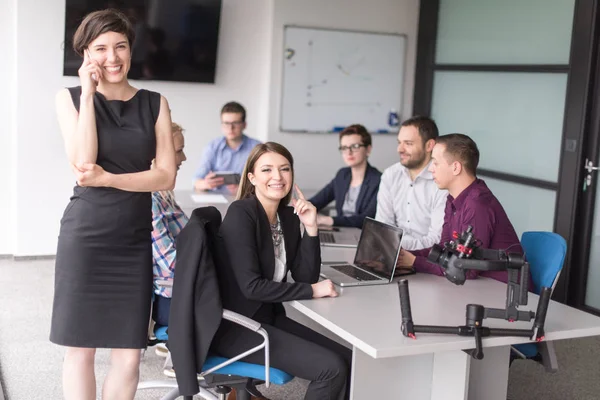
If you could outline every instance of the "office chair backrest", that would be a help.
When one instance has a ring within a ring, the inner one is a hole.
[[[220,211],[213,206],[209,206],[195,209],[194,211],[204,222],[205,229],[207,234],[207,245],[211,255],[218,279],[223,279],[221,267],[220,266],[227,261],[227,255],[222,252],[222,248],[218,244],[220,239],[219,232],[222,221],[222,217]]]
[[[208,206],[195,209],[193,213],[198,215],[205,223],[205,228],[208,235],[210,249],[212,250],[214,249],[214,241],[218,234],[222,220],[222,216],[218,209],[213,206]]]
[[[180,390],[183,395],[195,394],[199,391],[197,374],[208,356],[212,340],[221,322],[223,312],[217,276],[211,249],[211,242],[214,237],[214,231],[219,229],[220,221],[220,212],[213,207],[204,207],[194,210],[189,221],[177,237],[176,267],[174,277],[169,321],[168,346],[171,353],[177,381]]]
[[[566,252],[566,240],[557,234],[551,232],[533,231],[528,232],[524,232],[521,239],[521,244],[525,252],[525,256],[530,265],[530,270],[536,295],[540,293],[542,287],[549,287],[553,289],[563,266]]]

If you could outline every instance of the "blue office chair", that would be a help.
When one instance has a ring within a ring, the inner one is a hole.
[[[293,376],[281,370],[269,366],[269,342],[267,333],[258,322],[232,311],[223,309],[222,319],[227,320],[240,325],[255,332],[263,337],[263,342],[259,345],[230,359],[209,354],[202,367],[201,372],[198,376],[198,381],[200,389],[198,395],[207,400],[224,400],[232,388],[236,388],[237,400],[250,400],[250,395],[261,396],[255,386],[256,383],[264,382],[267,387],[272,383],[282,385],[292,380]],[[213,207],[205,207],[193,211],[203,218],[208,235],[216,235],[221,222],[220,212]],[[169,380],[139,382],[138,389],[173,388],[160,400],[174,400],[181,396],[176,380]],[[238,360],[264,349],[265,361],[264,365],[253,364],[240,361]],[[156,337],[164,340],[168,339],[168,332],[165,327],[157,327],[154,332]],[[184,400],[192,400],[192,396],[184,396]],[[213,394],[209,389],[213,389],[218,395]]]
[[[163,342],[163,343],[168,341],[168,328],[167,326],[163,326],[157,325],[154,331],[155,336],[158,341]]]
[[[563,266],[566,253],[566,240],[559,235],[551,232],[524,232],[521,239],[521,244],[525,253],[525,256],[530,265],[530,271],[534,287],[535,294],[539,294],[542,287],[549,287],[553,290],[559,277],[561,270]],[[520,358],[534,360],[543,364],[548,372],[556,372],[558,368],[554,347],[552,341],[545,341],[538,343],[530,343],[515,345],[511,349],[512,354]]]
[[[272,367],[267,369],[261,365],[232,360],[217,356],[208,356],[202,368],[202,372],[199,376],[199,381],[201,388],[199,395],[203,398],[209,400],[224,400],[232,388],[237,390],[237,399],[244,400],[250,400],[250,396],[261,397],[261,393],[254,387],[256,383],[266,382],[283,385],[292,380],[293,376],[281,370]],[[141,382],[137,389],[174,388],[160,400],[173,400],[180,396],[176,381],[172,380],[162,380]],[[251,323],[254,329],[260,328],[260,324],[230,311],[224,309],[223,318],[236,322],[241,316],[245,323]],[[156,326],[154,332],[156,339],[161,342],[166,342],[168,338],[167,326]],[[242,357],[262,349],[262,345],[243,354]],[[217,389],[218,397],[205,389]],[[165,363],[170,363],[170,356]]]

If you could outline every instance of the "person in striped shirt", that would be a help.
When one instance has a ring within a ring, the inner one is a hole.
[[[172,293],[172,286],[174,274],[176,253],[176,237],[187,223],[188,218],[176,202],[172,191],[152,192],[152,213],[153,223],[152,239],[154,291],[153,319],[157,325],[168,326],[169,311]],[[173,123],[172,128],[176,159],[178,169],[186,158],[184,151],[184,141],[183,130],[180,125]]]

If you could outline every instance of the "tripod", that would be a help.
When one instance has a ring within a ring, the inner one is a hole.
[[[475,349],[465,351],[477,360],[483,359],[482,338],[489,336],[515,336],[535,338],[538,342],[544,340],[544,325],[551,294],[551,289],[546,287],[542,288],[536,313],[516,311],[516,306],[513,311],[486,308],[478,304],[467,304],[466,309],[466,318],[465,325],[457,326],[414,325],[412,315],[409,292],[408,280],[402,279],[398,283],[401,307],[402,319],[401,329],[404,336],[416,339],[415,333],[455,334],[461,336],[473,336],[475,340]],[[505,318],[510,321],[515,321],[509,316],[515,316],[517,320],[525,320],[529,321],[535,317],[532,329],[494,329],[483,326],[483,318]],[[506,303],[510,303],[509,298]]]

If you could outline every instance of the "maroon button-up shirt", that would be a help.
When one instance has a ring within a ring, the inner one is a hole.
[[[469,225],[473,227],[472,231],[475,238],[479,240],[482,248],[500,250],[507,250],[507,252],[523,254],[519,239],[510,221],[498,199],[491,192],[483,180],[477,179],[455,198],[448,194],[445,210],[444,222],[441,237],[441,245],[452,240],[453,231],[460,233],[466,230]],[[411,252],[416,256],[414,267],[416,271],[439,275],[443,275],[443,268],[438,265],[428,262],[427,257],[431,248]],[[489,277],[507,283],[508,277],[507,271],[482,271],[468,270],[466,275],[468,279],[474,279],[479,275]],[[529,289],[532,290],[533,286],[529,278]]]

